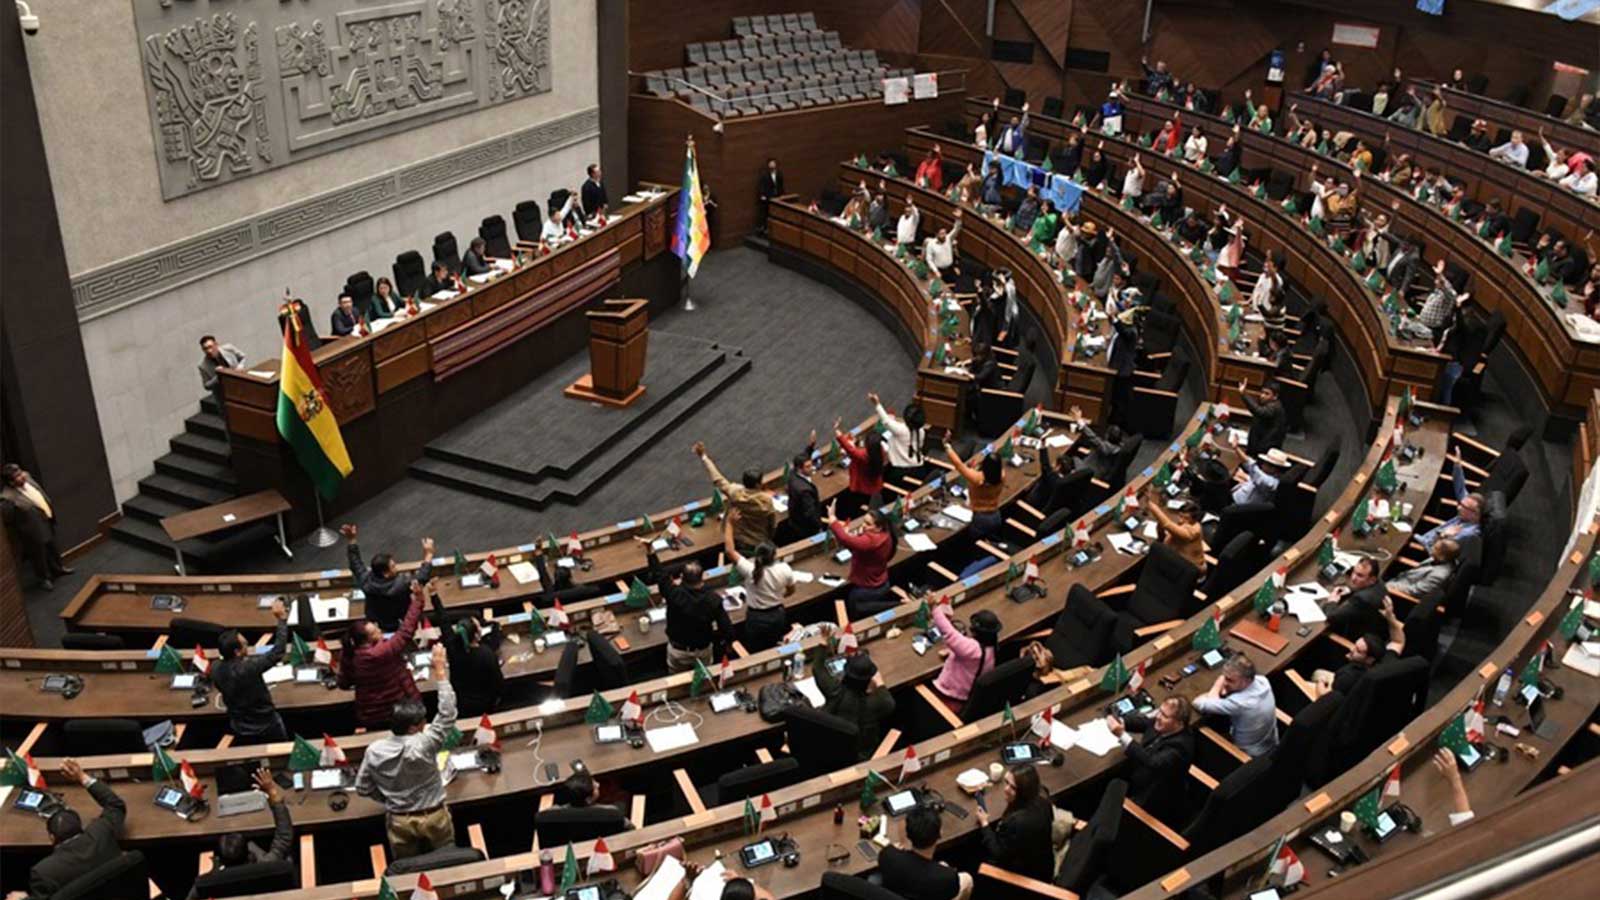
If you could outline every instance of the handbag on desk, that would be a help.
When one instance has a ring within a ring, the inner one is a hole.
[[[634,862],[640,874],[647,877],[656,871],[665,857],[670,856],[682,861],[684,857],[684,843],[681,837],[675,837],[642,848],[636,852]]]

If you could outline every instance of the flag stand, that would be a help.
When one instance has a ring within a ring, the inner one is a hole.
[[[696,307],[691,296],[692,278],[689,277],[686,270],[681,270],[682,286],[682,290],[684,301],[683,310],[687,312],[695,311]]]
[[[320,492],[314,488],[313,492],[316,508],[318,528],[312,532],[309,538],[311,545],[317,548],[328,548],[337,543],[338,533],[327,527],[324,522],[322,506],[320,498]]]

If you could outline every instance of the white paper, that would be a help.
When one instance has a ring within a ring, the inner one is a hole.
[[[678,887],[685,880],[686,872],[681,863],[674,857],[664,855],[657,869],[633,894],[635,900],[670,900]]]
[[[811,676],[791,683],[793,687],[804,695],[814,708],[822,708],[825,704],[825,699],[818,686],[815,677]]]
[[[786,513],[788,510],[788,502],[786,493],[778,493],[771,496],[775,511],[781,513]]]
[[[477,770],[480,766],[476,749],[463,751],[453,752],[450,757],[450,765],[459,772]]]
[[[1076,732],[1076,746],[1098,756],[1103,756],[1120,745],[1117,737],[1112,734],[1102,718],[1097,717],[1079,726]]]
[[[665,621],[667,612],[665,607],[652,607],[648,610],[646,615],[652,623],[661,623]]]
[[[317,790],[336,789],[342,786],[343,780],[342,770],[335,768],[313,770],[311,774],[311,790]]]
[[[263,681],[269,685],[291,681],[294,676],[293,666],[285,663],[274,666],[266,670],[262,675]]]
[[[1587,618],[1600,619],[1600,601],[1588,600],[1584,600],[1584,611],[1583,615]]]
[[[1133,554],[1133,547],[1136,542],[1136,538],[1132,534],[1124,532],[1117,532],[1108,535],[1108,540],[1117,552],[1127,554]]]
[[[1159,540],[1159,532],[1157,524],[1153,519],[1146,522],[1142,530],[1144,538],[1148,541],[1155,541]]]
[[[1585,644],[1573,644],[1564,655],[1561,662],[1563,666],[1580,672],[1591,677],[1600,677],[1600,655],[1596,655],[1586,652],[1586,648],[1593,645]]]
[[[230,513],[222,515],[222,521],[225,523],[229,523],[233,522],[237,520],[237,515]]]
[[[964,524],[970,524],[973,519],[973,512],[965,506],[960,504],[952,504],[947,506],[941,511],[943,515],[960,522]]]
[[[925,534],[918,533],[904,534],[903,539],[907,546],[913,551],[918,553],[935,551],[937,548],[936,543]]]
[[[475,572],[460,577],[460,587],[465,588],[474,588],[484,586],[484,576],[480,573]]]
[[[492,265],[496,268],[507,272],[512,271],[515,267],[515,262],[510,259],[501,259],[497,258],[492,260]]]
[[[321,673],[319,669],[314,667],[305,667],[296,670],[294,679],[296,683],[301,683],[312,684],[321,682]]]
[[[344,596],[323,599],[318,595],[311,595],[309,599],[313,617],[317,623],[348,619],[350,615],[350,599]],[[300,624],[298,616],[300,603],[289,604],[287,623],[292,627]]]
[[[689,890],[688,900],[721,900],[725,883],[724,877],[725,867],[719,859],[703,869],[698,877],[694,881]]]
[[[1319,583],[1315,581],[1308,581],[1287,586],[1290,592],[1302,594],[1318,600],[1324,599],[1330,596],[1330,592]]]
[[[387,317],[373,320],[369,322],[369,327],[372,334],[377,334],[395,322],[395,319]]]
[[[471,275],[468,276],[468,280],[476,284],[485,284],[493,278],[493,272],[486,273]]]
[[[692,725],[686,722],[681,722],[674,725],[646,730],[645,736],[653,753],[661,753],[693,745],[699,741]]]
[[[659,553],[669,551],[672,547],[664,537],[653,540],[650,545],[652,551]]]
[[[1045,439],[1044,444],[1051,449],[1060,449],[1069,446],[1072,442],[1071,436],[1064,434],[1052,434]]]
[[[806,584],[814,582],[817,578],[814,574],[802,569],[794,568],[793,573],[794,579],[797,584]]]
[[[519,584],[527,584],[539,581],[537,570],[533,564],[526,562],[518,562],[510,565],[507,570]]]
[[[1285,595],[1288,612],[1293,615],[1304,625],[1309,625],[1325,621],[1326,616],[1314,597],[1308,594],[1291,592]]]
[[[455,295],[455,291],[450,289],[443,289],[430,296],[433,300],[446,301],[452,299]]]
[[[1053,719],[1050,731],[1050,739],[1052,747],[1065,751],[1076,745],[1078,738],[1077,731],[1063,722]]]

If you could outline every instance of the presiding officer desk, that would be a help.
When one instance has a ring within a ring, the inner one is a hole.
[[[677,191],[658,188],[616,209],[606,225],[541,255],[535,250],[519,249],[509,272],[496,267],[488,280],[464,279],[467,289],[448,299],[419,298],[425,306],[418,315],[397,320],[369,335],[329,339],[313,355],[355,469],[340,487],[341,507],[372,496],[398,479],[431,439],[526,384],[530,378],[585,346],[589,333],[582,311],[606,296],[647,296],[657,309],[671,307],[680,293],[678,262],[670,253],[667,217]],[[276,430],[279,355],[240,368],[219,370],[235,474],[243,492],[275,487],[295,505],[294,525],[309,527],[314,510],[309,485]]]
[[[1577,329],[1567,317],[1570,311],[1582,316],[1581,308],[1563,309],[1551,298],[1551,289],[1534,281],[1523,249],[1506,258],[1466,220],[1458,220],[1442,211],[1438,197],[1429,202],[1381,178],[1364,175],[1359,183],[1364,216],[1384,212],[1392,218],[1391,233],[1419,239],[1429,264],[1441,257],[1469,272],[1473,306],[1504,315],[1507,335],[1547,408],[1565,418],[1581,418],[1590,392],[1600,383],[1600,337]],[[1465,188],[1465,200],[1480,203],[1499,198],[1507,215],[1527,210],[1541,228],[1557,228],[1573,242],[1600,224],[1600,206],[1546,180],[1502,163],[1468,147],[1381,120],[1371,114],[1304,95],[1291,96],[1302,118],[1321,128],[1348,130],[1391,156],[1408,152],[1419,169],[1437,169]],[[1242,166],[1248,171],[1270,166],[1290,173],[1302,184],[1313,164],[1348,183],[1353,179],[1348,164],[1277,136],[1241,128]],[[1187,110],[1144,96],[1128,94],[1125,121],[1146,132],[1178,113],[1185,128],[1199,127],[1214,151],[1221,148],[1233,126],[1219,117]]]
[[[1392,400],[1375,442],[1359,470],[1330,509],[1283,557],[1195,615],[1141,630],[1141,638],[1154,638],[1123,657],[1128,670],[1147,665],[1146,688],[1160,698],[1157,679],[1191,661],[1191,639],[1214,615],[1220,616],[1227,646],[1249,654],[1263,673],[1282,672],[1308,648],[1327,640],[1320,624],[1304,637],[1282,630],[1283,645],[1273,654],[1235,635],[1252,612],[1250,598],[1283,565],[1289,584],[1316,577],[1318,546],[1347,521],[1371,485],[1371,477],[1387,452],[1397,406]],[[770,793],[778,818],[768,833],[785,833],[798,841],[804,858],[798,870],[773,865],[747,873],[780,898],[814,891],[819,871],[867,872],[873,865],[855,849],[854,825],[833,826],[831,809],[838,802],[854,810],[869,770],[898,782],[905,751],[890,737],[870,761]],[[1100,715],[1110,696],[1098,686],[1104,670],[1062,673],[1055,687],[1035,699],[1014,704],[1017,724],[1008,724],[1000,713],[972,722],[951,721],[951,730],[915,744],[924,770],[904,783],[933,788],[971,809],[953,782],[957,772],[994,761],[997,744],[1026,729],[1028,720],[1050,706],[1058,720],[1075,726]],[[628,868],[631,852],[665,837],[684,836],[691,857],[706,862],[714,849],[733,860],[744,841],[742,804],[736,801],[607,838],[627,884],[637,878]],[[1070,540],[1062,533],[1046,536],[1012,558],[1036,560],[1053,598],[1074,581],[1083,583],[1113,604],[1133,586],[1107,590],[1139,561],[1110,551],[1075,571],[1069,564]],[[987,607],[1001,614],[1009,641],[1028,633],[1015,620],[1055,612],[1055,600],[1016,604],[1007,597],[1003,563],[947,589],[960,614]],[[1444,459],[1448,427],[1440,418],[1444,410],[1418,405],[1429,417],[1423,426],[1407,431],[1407,438],[1426,452],[1400,469],[1406,502],[1416,501],[1419,514]],[[890,687],[905,683],[907,664],[930,678],[938,664],[910,653],[908,634],[878,639],[875,628],[908,621],[917,605],[908,603],[857,631],[880,668]],[[536,854],[520,853],[428,873],[433,884],[458,896],[487,897],[518,872],[535,865]],[[1188,845],[1171,828],[1130,802],[1123,835],[1150,847],[1149,877],[1156,878]],[[1046,788],[1057,795],[1105,776],[1122,758],[1114,751],[1104,757],[1068,749],[1063,766],[1039,769]],[[1347,527],[1337,543],[1341,551],[1394,553],[1410,535],[1392,528],[1357,537]],[[373,879],[301,890],[299,897],[374,897],[379,884]],[[1218,751],[1202,758],[1218,772],[1198,767],[1190,774],[1202,786],[1215,781],[1231,756],[1222,737],[1206,738]],[[1155,466],[1169,463],[1195,438],[1209,407],[1203,407]],[[947,844],[970,839],[977,823],[970,818],[946,818],[943,838]],[[1103,542],[1117,513],[1103,505],[1092,514],[1095,539]],[[1189,695],[1203,691],[1210,679],[1198,677],[1180,682],[1177,689]],[[828,844],[842,844],[848,859],[823,862]],[[403,875],[389,880],[397,891],[409,890],[413,879]],[[1130,483],[1136,492],[1154,476],[1148,468]],[[575,846],[580,860],[589,855],[588,841]],[[586,735],[577,743],[587,756],[593,750]],[[890,837],[901,838],[899,825],[890,825]]]

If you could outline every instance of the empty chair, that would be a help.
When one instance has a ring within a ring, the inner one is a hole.
[[[1568,102],[1568,97],[1558,94],[1552,94],[1547,100],[1544,111],[1545,115],[1553,117],[1560,117]]]
[[[414,250],[409,250],[398,254],[392,267],[396,290],[400,295],[409,297],[416,296],[423,286],[428,274],[426,265],[420,253]]]
[[[702,86],[714,89],[720,89],[728,85],[729,81],[724,72],[724,68],[720,65],[706,67],[702,72],[697,73],[703,80]]]
[[[1427,701],[1429,665],[1427,660],[1416,656],[1377,662],[1351,689],[1327,729],[1330,744],[1323,772],[1307,772],[1310,782],[1316,784],[1351,767],[1394,736],[1422,711]]]
[[[809,56],[800,56],[796,61],[799,75],[809,78],[820,74],[815,60]]]
[[[63,756],[76,757],[126,753],[134,754],[148,751],[140,724],[136,720],[125,718],[69,719],[62,724],[62,736]]]
[[[791,13],[782,15],[782,21],[784,30],[792,33],[805,31],[809,30],[802,25],[798,14]]]
[[[1188,376],[1189,366],[1188,360],[1176,359],[1153,385],[1137,385],[1133,387],[1130,407],[1127,413],[1127,422],[1130,430],[1147,437],[1164,438],[1171,435],[1177,413],[1177,404],[1184,381]]]
[[[761,79],[770,83],[782,80],[783,74],[778,62],[772,60],[768,60],[759,64],[760,68]]]
[[[461,268],[461,260],[456,239],[452,232],[446,231],[438,234],[434,239],[432,248],[434,262],[443,262],[451,273],[459,273]]]
[[[1156,543],[1151,546],[1138,579],[1123,608],[1128,620],[1119,622],[1117,639],[1123,646],[1131,646],[1135,640],[1134,628],[1185,619],[1198,609],[1194,591],[1200,576],[1199,570],[1176,551],[1164,543]]]
[[[854,765],[857,761],[858,729],[854,723],[806,705],[787,706],[782,715],[790,754],[800,765],[805,777],[833,771]]]
[[[616,689],[632,683],[625,660],[618,649],[609,637],[602,635],[597,631],[592,630],[587,633],[586,641],[594,664],[595,678],[599,688],[603,690]]]
[[[799,27],[803,30],[810,31],[814,31],[818,30],[818,25],[816,21],[814,13],[807,11],[799,14],[798,19]]]
[[[1252,502],[1241,504],[1229,504],[1220,511],[1218,520],[1208,538],[1208,544],[1215,546],[1225,546],[1239,533],[1250,531],[1263,541],[1276,542],[1278,527],[1276,520],[1277,510],[1271,502]]]
[[[1252,759],[1222,778],[1209,795],[1199,813],[1183,832],[1183,837],[1190,843],[1192,852],[1198,854],[1207,852],[1244,834],[1280,811],[1281,807],[1269,807],[1264,800],[1273,783],[1269,777],[1273,761],[1271,754]]]
[[[478,231],[478,236],[485,241],[485,251],[488,256],[498,258],[509,258],[513,255],[504,217],[497,214],[483,218]]]
[[[146,900],[150,894],[146,860],[140,851],[125,851],[116,858],[102,864],[68,883],[51,895],[51,900]]]
[[[797,49],[791,36],[787,34],[780,34],[776,36],[776,41],[779,52],[787,57],[796,57],[802,55]]]
[[[1246,531],[1238,534],[1216,554],[1217,563],[1209,569],[1201,590],[1213,601],[1219,599],[1261,568],[1267,554],[1261,544],[1252,533]]]
[[[1025,655],[997,665],[976,678],[969,696],[960,713],[961,720],[970,722],[1001,711],[1011,703],[1020,701],[1024,696],[1033,674],[1033,660]]]
[[[770,14],[766,16],[768,30],[774,33],[781,33],[789,30],[785,24],[783,15],[779,14]]]
[[[656,73],[646,74],[646,88],[648,92],[654,96],[661,97],[671,97],[673,92],[662,75]]]
[[[1048,117],[1057,118],[1062,118],[1064,104],[1062,97],[1048,97],[1043,101],[1042,108],[1042,114]]]
[[[1111,849],[1118,841],[1128,784],[1125,780],[1118,778],[1108,782],[1097,806],[1084,828],[1073,836],[1054,880],[1056,885],[1085,897],[1089,888],[1102,874]]]
[[[763,35],[757,39],[758,55],[763,58],[770,59],[780,57],[780,53],[776,39],[770,36]]]
[[[62,648],[68,650],[118,650],[125,649],[126,645],[121,636],[100,633],[68,632],[62,636],[61,641]]]
[[[823,900],[904,900],[899,895],[863,877],[852,875],[837,871],[824,871],[821,876],[819,897]]]
[[[1013,108],[1020,108],[1026,101],[1026,94],[1022,89],[1009,88],[1004,91],[1003,102],[1005,106]]]
[[[725,62],[726,58],[723,51],[723,45],[719,42],[708,42],[703,45],[704,57],[705,64],[719,64]]]
[[[768,17],[764,15],[757,15],[748,17],[749,26],[751,33],[758,35],[765,35],[769,34],[771,30],[768,25],[767,20]]]
[[[732,18],[731,26],[735,34],[743,36],[753,34],[750,16],[737,16]]]
[[[571,842],[590,840],[622,832],[629,828],[628,820],[619,808],[607,804],[588,807],[557,807],[541,810],[535,814],[535,830],[541,846],[559,847]]]
[[[833,31],[823,33],[824,45],[831,50],[842,50],[843,46],[839,34]]]
[[[1539,215],[1537,210],[1526,207],[1519,207],[1513,218],[1511,230],[1512,242],[1517,245],[1528,245],[1532,240],[1537,229]]]
[[[214,649],[218,644],[218,640],[225,629],[222,625],[202,620],[180,616],[171,618],[168,628],[169,645],[181,648],[191,648],[197,645]]]
[[[703,65],[708,62],[705,48],[703,44],[699,43],[691,43],[686,46],[686,57],[689,64],[694,65]]]
[[[518,203],[513,212],[513,222],[519,243],[537,244],[540,239],[542,224],[542,217],[539,203],[534,200],[526,200]]]
[[[724,58],[730,62],[743,60],[743,47],[740,41],[734,39],[730,39],[721,42]]]
[[[240,897],[295,889],[300,886],[298,868],[293,860],[279,859],[263,862],[250,862],[213,869],[195,879],[192,896],[210,898]],[[473,861],[482,858],[476,855]]]
[[[1058,615],[1045,644],[1052,654],[1056,668],[1068,669],[1080,666],[1099,666],[1110,662],[1117,652],[1114,637],[1117,620],[1115,612],[1081,583],[1074,583],[1069,589],[1062,610]]]
[[[581,645],[575,641],[568,641],[562,651],[554,676],[554,688],[555,696],[562,699],[568,699],[576,695],[576,671]]]
[[[793,757],[780,757],[771,762],[748,765],[720,775],[714,784],[699,791],[706,806],[715,806],[754,797],[780,789],[798,781],[800,776],[800,765]]]

